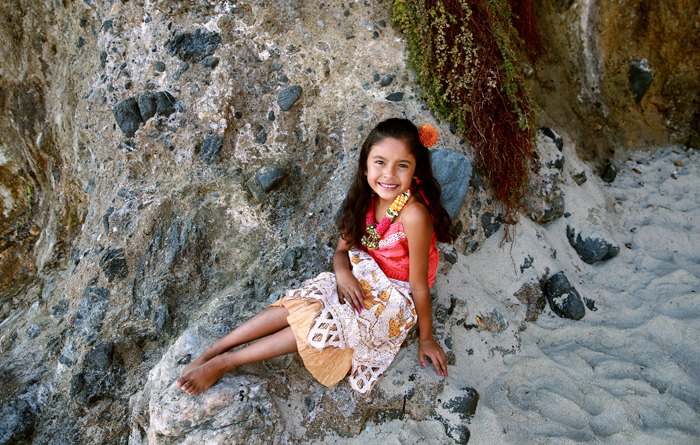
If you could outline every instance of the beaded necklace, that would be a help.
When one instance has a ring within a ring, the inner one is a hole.
[[[386,232],[391,224],[392,220],[395,218],[405,205],[411,196],[410,190],[407,190],[399,195],[387,210],[385,215],[378,226],[375,221],[374,202],[375,202],[373,197],[369,209],[366,216],[366,231],[367,235],[362,237],[361,244],[371,250],[377,248],[379,244],[379,240]]]

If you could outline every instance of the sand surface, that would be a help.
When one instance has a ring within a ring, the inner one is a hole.
[[[449,306],[451,297],[466,304],[458,305],[446,326],[446,336],[451,340],[457,359],[446,382],[445,400],[469,385],[481,394],[478,408],[470,423],[470,444],[558,444],[581,443],[625,444],[700,444],[700,161],[698,153],[671,146],[652,153],[639,152],[619,166],[621,172],[611,186],[604,183],[565,147],[566,164],[561,183],[569,216],[540,227],[522,216],[514,246],[499,247],[502,231],[492,236],[481,250],[469,256],[462,256],[447,275],[438,277],[436,288],[441,303]],[[548,305],[535,322],[525,321],[525,307],[513,294],[527,284],[562,270],[581,296],[594,301],[595,305],[579,322],[554,316]],[[401,444],[452,443],[440,422],[407,419],[368,425],[361,435],[352,439],[327,436],[323,443],[351,444],[370,443]],[[617,257],[592,265],[582,262],[566,238],[566,224],[591,227],[622,248]],[[502,320],[501,332],[464,328],[482,316]],[[585,170],[589,180],[579,187],[570,176]],[[437,413],[450,419],[450,412],[439,407]]]

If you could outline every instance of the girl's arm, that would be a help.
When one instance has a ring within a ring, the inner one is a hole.
[[[338,294],[341,304],[348,300],[351,306],[359,312],[361,308],[364,308],[364,304],[365,294],[357,278],[352,273],[348,253],[350,246],[341,236],[335,253],[333,257],[333,266],[336,277],[338,290]]]
[[[432,336],[432,310],[429,290],[428,277],[430,246],[433,232],[432,221],[426,207],[414,200],[413,205],[404,207],[401,218],[408,241],[410,261],[410,269],[409,282],[418,317],[419,331],[419,342],[418,357],[421,364],[425,367],[425,356],[430,358],[438,374],[447,376],[447,360],[444,351]]]

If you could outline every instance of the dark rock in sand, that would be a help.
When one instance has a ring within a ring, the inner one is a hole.
[[[584,171],[579,172],[581,173],[574,174],[572,175],[572,179],[580,186],[584,184],[587,180],[586,172]]]
[[[559,151],[563,151],[563,140],[560,135],[559,135],[553,130],[547,127],[542,127],[540,130],[543,134],[551,139],[555,144]]]
[[[113,113],[117,124],[126,137],[133,137],[143,121],[141,115],[138,103],[135,98],[128,98],[116,105],[113,109]]]
[[[207,32],[201,29],[196,29],[194,34],[188,33],[179,34],[173,37],[167,45],[167,52],[185,62],[199,63],[207,57],[212,55],[221,42],[221,36],[215,32]]]
[[[445,427],[447,435],[453,439],[457,444],[467,444],[470,438],[470,431],[466,425],[475,414],[479,399],[479,394],[473,387],[461,388],[465,395],[456,397],[447,402],[443,403],[443,407],[453,413],[459,415],[461,422],[447,422],[441,419]]]
[[[215,135],[211,135],[205,139],[201,149],[200,155],[200,159],[208,165],[212,164],[219,154],[223,146],[223,137]]]
[[[653,80],[653,74],[647,64],[647,59],[641,59],[643,60],[634,61],[630,63],[628,74],[629,86],[631,92],[632,92],[635,102],[639,104],[644,96]]]
[[[288,111],[300,97],[302,92],[302,87],[298,85],[294,85],[283,90],[279,93],[277,101],[281,111]]]
[[[452,151],[436,149],[430,153],[433,172],[434,176],[439,183],[442,189],[442,205],[449,214],[451,218],[455,218],[459,213],[465,201],[468,192],[472,166],[470,161],[463,155]]]
[[[566,234],[570,244],[574,248],[581,259],[588,264],[594,264],[600,261],[604,261],[614,257],[620,252],[620,247],[609,242],[601,236],[592,236],[583,238],[580,232],[577,234],[575,229],[567,224]]]
[[[601,175],[601,179],[606,182],[610,183],[614,181],[617,175],[618,171],[616,167],[613,163],[609,162],[608,162],[605,167],[604,171]]]
[[[579,320],[585,316],[585,309],[583,301],[576,289],[572,286],[562,271],[558,273],[549,278],[545,284],[544,291],[551,308],[558,316],[575,320]]]

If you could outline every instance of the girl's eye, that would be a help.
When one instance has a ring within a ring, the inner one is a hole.
[[[399,167],[403,168],[407,168],[407,165],[405,164],[399,164]]]

